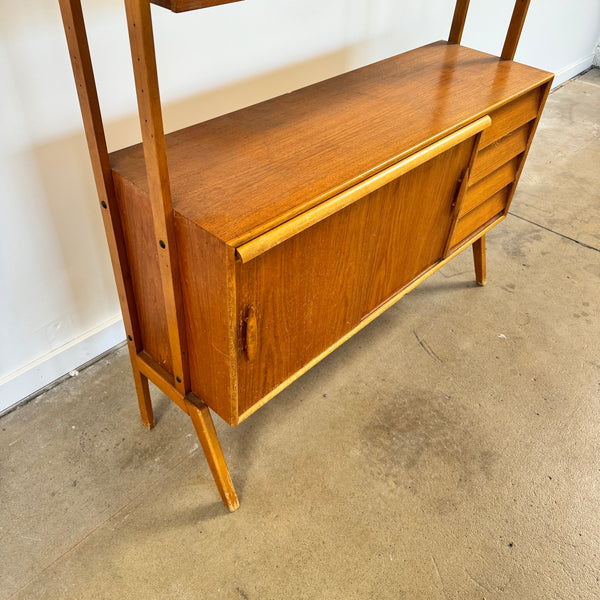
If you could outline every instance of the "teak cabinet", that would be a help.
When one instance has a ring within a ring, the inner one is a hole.
[[[166,136],[163,132],[148,0],[126,0],[143,144],[107,154],[79,0],[60,0],[104,219],[123,310],[142,420],[149,427],[154,426],[147,382],[152,381],[191,416],[225,505],[233,511],[238,504],[207,406],[233,427],[461,251],[473,245],[477,282],[485,284],[485,233],[506,215],[552,81],[551,74],[512,61],[529,2],[517,0],[501,58],[459,45],[469,1],[457,1],[449,42],[437,42]],[[154,3],[177,12],[227,3],[223,0],[158,0]]]

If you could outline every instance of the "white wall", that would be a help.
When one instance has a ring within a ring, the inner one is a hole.
[[[0,235],[0,412],[122,340],[124,335],[78,109],[57,3],[49,0],[3,3],[0,27]],[[231,110],[447,36],[453,8],[452,0],[285,0],[247,0],[241,3],[176,16],[162,9],[153,10],[167,131]],[[559,83],[590,66],[600,33],[600,2],[596,0],[533,0],[516,60],[557,72]],[[112,148],[138,141],[132,73],[129,65],[124,12],[121,0],[83,0],[109,141]],[[473,0],[463,43],[486,51],[499,52],[513,3],[509,0]]]

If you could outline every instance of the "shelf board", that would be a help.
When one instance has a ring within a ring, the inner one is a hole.
[[[149,0],[154,4],[168,9],[177,13],[182,12],[226,4],[242,0]]]

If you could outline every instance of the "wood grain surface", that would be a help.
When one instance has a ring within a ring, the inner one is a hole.
[[[454,44],[460,44],[469,8],[470,0],[457,0],[448,41]]]
[[[463,215],[469,212],[502,189],[512,183],[515,179],[522,158],[518,155],[468,189],[463,205],[461,213]]]
[[[470,185],[472,186],[479,181],[491,173],[516,156],[524,152],[528,146],[532,127],[530,123],[528,123],[495,142],[479,152],[473,171],[470,178]]]
[[[153,411],[147,377],[136,367],[136,357],[143,347],[133,282],[127,255],[125,238],[119,212],[95,80],[81,3],[79,0],[58,0],[63,21],[81,112],[109,250],[125,328],[142,422],[149,429],[154,427]]]
[[[237,262],[237,312],[242,315],[248,305],[252,305],[256,316],[259,351],[252,360],[239,359],[239,411],[242,415],[274,388],[337,341],[401,289],[442,258],[453,216],[453,204],[459,189],[459,181],[471,158],[474,142],[471,138],[268,251],[248,263]]]
[[[491,124],[491,118],[485,116],[430,145],[358,184],[276,227],[245,244],[236,248],[236,253],[242,261],[246,262],[291,237],[376,190],[464,141],[477,135]]]
[[[508,60],[513,60],[515,55],[522,31],[528,11],[530,0],[516,0],[515,5],[505,40],[501,55],[502,58]]]
[[[136,313],[139,323],[140,347],[138,351],[145,350],[159,364],[172,374],[172,360],[170,351],[167,321],[154,226],[148,197],[143,194],[129,182],[119,179],[115,183],[118,211],[123,228],[127,261],[134,293]]]
[[[180,215],[176,215],[175,222],[180,261],[180,268],[188,345],[191,387],[194,394],[204,401],[228,423],[233,424],[237,419],[237,374],[238,346],[242,324],[242,315],[238,315],[235,306],[235,275],[234,250],[230,248]]]
[[[484,148],[525,124],[537,118],[539,114],[543,96],[543,88],[539,87],[521,95],[511,101],[506,103],[490,114],[492,121],[492,125],[484,133],[481,140],[480,149]]]
[[[436,43],[380,62],[262,103],[168,135],[167,148],[174,210],[230,245],[239,245],[282,223],[486,114],[515,97],[551,79],[551,74],[456,45]],[[111,154],[112,165],[118,176],[127,178],[143,190],[147,189],[142,149],[139,145]]]
[[[491,220],[501,218],[508,201],[510,193],[510,185],[500,191],[477,206],[458,220],[451,245],[453,248],[477,232],[478,229],[488,224]]]
[[[146,177],[148,187],[154,234],[160,273],[164,311],[167,321],[167,329],[175,389],[184,396],[189,390],[187,350],[178,256],[176,245],[168,166],[162,118],[150,7],[148,0],[125,0],[125,4],[141,131]]]

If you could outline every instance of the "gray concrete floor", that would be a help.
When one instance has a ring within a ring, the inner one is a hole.
[[[465,252],[235,430],[218,421],[217,427],[242,506],[231,515],[222,506],[188,418],[155,389],[157,427],[149,433],[140,424],[127,355],[123,348],[0,420],[0,598],[283,599],[592,599],[600,595],[600,70],[593,70],[552,93],[509,217],[488,236],[488,286],[475,286],[470,252]]]

